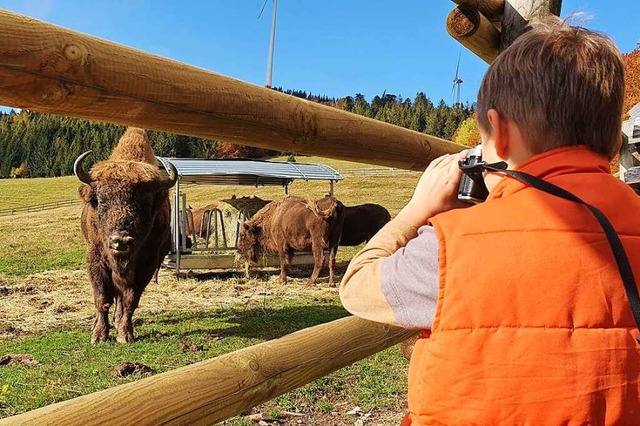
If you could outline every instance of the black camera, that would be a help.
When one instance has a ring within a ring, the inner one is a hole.
[[[458,199],[466,203],[475,204],[485,201],[489,193],[483,178],[482,146],[478,145],[470,150],[468,156],[464,159],[459,161],[459,167],[463,173],[458,190]]]

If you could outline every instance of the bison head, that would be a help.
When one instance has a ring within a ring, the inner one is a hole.
[[[238,246],[237,248],[239,253],[242,258],[253,263],[256,263],[262,254],[262,228],[258,223],[249,221],[244,223],[238,238]]]
[[[131,261],[136,255],[150,234],[159,213],[164,209],[169,209],[168,191],[176,182],[178,175],[174,166],[169,164],[168,178],[162,178],[156,166],[144,162],[107,160],[96,164],[89,174],[81,166],[91,150],[78,157],[74,165],[74,173],[84,185],[79,189],[79,193],[85,204],[83,212],[83,229],[87,238],[92,244],[101,246],[103,255],[107,257],[114,271],[122,275],[126,272]]]

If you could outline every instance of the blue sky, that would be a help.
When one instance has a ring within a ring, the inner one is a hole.
[[[278,19],[273,77],[273,85],[336,97],[363,93],[368,100],[384,91],[405,97],[413,97],[422,90],[436,103],[441,99],[452,104],[452,80],[461,46],[447,34],[444,25],[448,13],[455,5],[449,0],[326,0],[322,1],[280,0],[278,4]],[[264,85],[273,0],[268,1],[262,18],[256,19],[265,0],[184,0],[180,1],[150,0],[0,0],[2,8],[203,68],[257,85]],[[562,17],[579,12],[584,26],[607,33],[618,45],[622,52],[632,51],[640,40],[640,31],[637,19],[640,14],[640,0],[563,0]],[[463,48],[460,69],[462,101],[475,102],[478,86],[488,65]]]

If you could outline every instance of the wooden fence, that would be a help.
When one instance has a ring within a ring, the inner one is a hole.
[[[66,200],[44,203],[37,204],[28,206],[0,209],[0,216],[7,216],[16,214],[33,212],[52,209],[78,204],[81,202],[79,199],[69,199],[71,200]]]

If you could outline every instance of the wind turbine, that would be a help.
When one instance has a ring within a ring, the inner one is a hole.
[[[269,50],[268,54],[267,67],[266,81],[265,88],[271,88],[272,80],[273,59],[274,55],[275,43],[276,18],[277,14],[277,0],[273,0],[273,13],[271,31]],[[258,19],[260,18],[268,0],[265,1],[258,17]]]
[[[456,92],[456,101],[454,105],[459,105],[460,103],[460,87],[463,82],[463,80],[459,78],[459,68],[461,56],[461,52],[460,52],[456,68],[455,75],[453,79],[453,83],[451,95],[453,96],[455,90]]]

